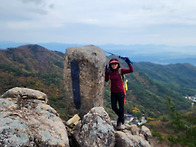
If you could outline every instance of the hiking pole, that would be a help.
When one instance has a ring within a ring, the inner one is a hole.
[[[107,51],[103,51],[107,53],[118,57],[118,55],[116,55],[110,52]]]
[[[124,57],[118,56],[119,58],[124,60],[126,58]],[[133,64],[133,63],[129,58],[130,63]]]
[[[103,51],[109,54],[113,55],[119,58],[124,60],[125,58],[126,57],[119,56],[110,52],[106,51]],[[133,64],[133,63],[130,59],[131,64]]]

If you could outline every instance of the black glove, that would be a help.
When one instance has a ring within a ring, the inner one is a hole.
[[[128,64],[132,63],[131,62],[128,57],[124,57],[123,60]]]
[[[131,62],[130,59],[127,57],[123,57],[119,56],[119,58],[123,59],[127,64],[131,64],[129,63],[133,64],[132,60]]]
[[[108,65],[105,66],[105,71],[106,73],[109,72],[110,68],[109,69]]]

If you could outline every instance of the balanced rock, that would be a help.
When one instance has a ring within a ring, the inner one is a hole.
[[[42,92],[26,88],[15,88],[6,92],[0,99],[0,146],[12,146],[16,147],[25,146],[33,147],[36,146],[52,146],[67,147],[69,146],[69,142],[66,129],[62,121],[56,111],[45,102],[47,102],[47,98],[46,94],[42,93]]]
[[[77,145],[81,146],[82,147],[114,147],[115,143],[115,134],[114,129],[111,122],[109,117],[103,107],[93,107],[85,116],[84,114],[83,120],[74,127],[74,129],[73,133],[76,141],[77,141]]]
[[[64,65],[65,91],[66,89],[67,103],[66,101],[67,107],[67,113],[68,118],[72,117],[75,114],[79,114],[80,117],[82,117],[87,113],[89,112],[91,108],[96,107],[102,106],[103,102],[104,92],[104,81],[105,67],[106,57],[104,51],[97,47],[92,45],[90,46],[68,48],[66,51]]]

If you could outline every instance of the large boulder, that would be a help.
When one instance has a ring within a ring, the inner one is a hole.
[[[72,117],[75,114],[79,114],[80,117],[82,117],[87,113],[89,112],[91,108],[96,107],[102,106],[103,102],[104,92],[104,76],[105,72],[104,67],[105,67],[106,57],[104,51],[99,48],[95,46],[86,46],[82,47],[67,48],[65,55],[64,68],[65,88],[67,97],[67,113],[68,118]]]
[[[115,134],[114,129],[111,122],[109,117],[103,107],[94,107],[83,117],[82,121],[75,126],[73,132],[73,134],[78,146],[83,147],[114,147],[115,143]]]
[[[39,91],[26,88],[13,88],[1,96],[0,101],[0,142],[1,146],[15,146],[13,147],[28,146],[32,147],[37,146],[52,146],[67,147],[69,146],[69,142],[66,129],[62,121],[56,111],[46,103],[47,101],[47,95]]]

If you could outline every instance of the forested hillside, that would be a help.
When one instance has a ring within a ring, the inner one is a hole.
[[[62,118],[64,118],[66,114],[65,111],[65,93],[63,87],[64,83],[63,76],[63,60],[64,55],[63,53],[51,51],[37,45],[27,45],[16,48],[10,48],[6,50],[0,50],[0,59],[1,57],[0,64],[0,95],[10,89],[14,87],[25,87],[34,89],[39,90],[47,94],[49,98],[49,104],[59,112]]]
[[[60,74],[62,73],[63,63],[63,53],[51,51],[42,47],[38,45],[26,45],[16,48],[9,48],[6,50],[0,50],[0,55],[1,61],[0,59],[0,64],[5,64],[10,66],[11,67],[15,67],[25,72],[38,73],[45,74],[43,73],[49,74],[47,73],[54,74]]]
[[[135,72],[127,76],[128,80],[129,91],[127,92],[126,105],[125,109],[127,113],[131,113],[137,116],[141,116],[143,113],[147,116],[152,118],[156,118],[168,112],[168,108],[166,106],[166,102],[168,98],[172,99],[176,106],[177,110],[187,109],[191,106],[189,101],[185,100],[183,96],[196,94],[195,86],[196,82],[194,76],[196,73],[196,67],[188,64],[161,65],[157,64],[149,63],[134,63],[133,65]],[[26,87],[35,89],[40,90],[47,94],[49,98],[49,102],[51,106],[55,108],[60,114],[63,119],[66,111],[65,104],[65,94],[63,86],[64,81],[63,76],[63,58],[64,54],[59,52],[50,51],[38,45],[26,45],[16,48],[11,48],[4,50],[0,50],[0,81],[0,94],[2,94],[9,89],[16,86],[21,87]],[[106,83],[105,97],[104,101],[105,107],[111,116],[113,115],[111,110],[110,103],[109,88]],[[124,62],[120,63],[125,66]]]
[[[194,65],[183,63],[185,64],[178,64],[162,65],[150,63],[136,63],[136,70],[140,71],[144,71],[149,77],[155,80],[156,80],[156,82],[164,85],[164,86],[179,92],[180,94],[185,95],[195,95],[196,93],[196,77],[195,79],[196,71],[196,66],[192,66]]]

